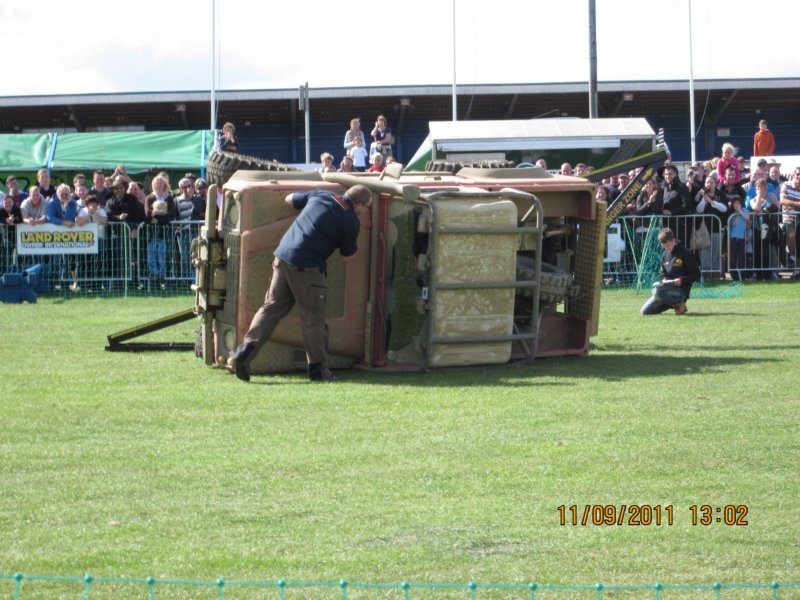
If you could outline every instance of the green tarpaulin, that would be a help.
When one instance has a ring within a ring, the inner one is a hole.
[[[0,134],[0,171],[35,171],[47,165],[54,134],[50,133],[43,134]]]
[[[124,164],[130,172],[164,169],[180,169],[201,170],[205,165],[213,145],[213,133],[209,131],[183,131],[155,132],[115,132],[23,134],[0,134],[0,171],[34,171],[45,166],[52,171],[66,171],[100,169],[113,170],[117,165]]]
[[[213,144],[213,134],[209,131],[177,131],[173,132],[130,132],[78,133],[62,134],[58,136],[51,166],[52,170],[66,170],[100,168],[111,169],[121,164],[133,170],[186,168],[199,169],[205,165]]]

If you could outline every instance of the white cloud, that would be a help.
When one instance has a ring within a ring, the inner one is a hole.
[[[447,84],[452,83],[452,0],[406,0],[391,10],[373,10],[368,3],[358,12],[326,0],[295,2],[253,2],[249,0],[217,0],[220,89],[293,88],[307,80],[312,87]],[[210,85],[212,0],[141,0],[135,3],[118,0],[4,0],[0,8],[4,47],[19,51],[1,53],[4,72],[11,74],[0,88],[1,95],[207,89]],[[750,0],[596,0],[598,77],[602,80],[680,79],[689,77],[688,6],[692,2],[694,78],[800,77],[794,36],[781,34],[784,23],[800,22],[800,4],[793,0],[775,0],[757,11]],[[460,84],[585,81],[589,73],[587,0],[456,0],[457,79]],[[769,50],[760,50],[757,39],[769,39]]]

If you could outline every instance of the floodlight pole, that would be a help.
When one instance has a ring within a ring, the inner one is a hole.
[[[216,107],[216,48],[217,44],[216,35],[216,0],[212,0],[212,50],[211,54],[212,62],[211,85],[210,92],[210,129],[214,132],[216,140],[216,126],[217,122]]]
[[[694,85],[693,74],[693,51],[692,40],[693,36],[692,31],[692,1],[688,0],[689,46],[689,84],[690,106],[690,135],[691,157],[692,164],[696,161],[695,114]]]
[[[457,121],[457,97],[456,74],[456,0],[453,0],[452,7],[452,26],[453,48],[453,72],[452,95],[452,121]]]
[[[597,82],[597,54],[596,31],[596,13],[595,0],[589,0],[589,39],[590,61],[589,101],[589,118],[597,118],[599,113]]]
[[[308,165],[311,163],[310,150],[310,117],[309,94],[308,82],[299,86],[299,101],[298,108],[304,111],[305,135],[305,161]]]

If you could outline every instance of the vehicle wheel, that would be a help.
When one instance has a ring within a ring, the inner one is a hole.
[[[219,185],[224,185],[236,171],[241,169],[250,170],[277,171],[295,171],[296,169],[277,161],[267,160],[235,153],[223,152],[213,152],[209,158],[207,165],[208,183]]]
[[[444,171],[456,174],[464,167],[490,169],[507,168],[515,168],[516,164],[514,161],[505,160],[501,161],[493,160],[471,161],[459,161],[437,160],[432,160],[427,163],[425,167],[426,171]]]
[[[576,297],[579,291],[579,286],[575,284],[572,274],[544,261],[541,265],[540,290],[540,305],[559,303],[566,299]],[[536,274],[535,267],[535,258],[527,256],[517,256],[517,280],[528,281],[535,279]],[[529,296],[533,293],[531,289],[524,288],[516,292],[520,295]]]

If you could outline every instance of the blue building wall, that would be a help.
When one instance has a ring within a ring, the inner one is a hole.
[[[758,128],[758,120],[766,118],[777,142],[776,155],[800,154],[800,115],[786,112],[769,114],[733,113],[725,114],[707,135],[702,113],[695,116],[700,130],[696,137],[696,155],[698,160],[708,160],[721,154],[721,146],[728,141],[738,148],[738,155],[751,157],[753,137]],[[299,136],[293,139],[290,123],[280,124],[252,125],[238,130],[242,153],[288,163],[305,162],[305,141],[303,137],[303,124],[299,123]],[[687,115],[649,115],[645,117],[655,131],[664,127],[666,140],[675,161],[691,161],[689,119]],[[343,154],[343,140],[348,124],[337,122],[311,122],[311,162],[319,162],[320,154],[327,152],[333,153],[337,166]],[[405,119],[402,133],[394,142],[394,155],[401,163],[411,158],[428,134],[428,121],[421,119]],[[719,128],[730,129],[730,135],[724,137],[716,136]]]
[[[752,154],[753,137],[758,128],[758,123],[762,118],[768,121],[769,127],[776,139],[776,155],[789,155],[800,154],[800,114],[784,112],[779,113],[755,115],[751,113],[726,113],[715,126],[711,128],[707,135],[705,124],[700,122],[702,115],[696,115],[696,127],[700,126],[695,142],[697,160],[708,160],[722,154],[721,149],[723,143],[732,143],[738,150],[737,155],[749,158]],[[667,115],[654,118],[648,117],[648,121],[654,129],[664,128],[666,140],[675,161],[691,161],[690,120],[688,114],[684,116]],[[717,136],[717,129],[729,129],[730,136]]]
[[[248,127],[240,127],[237,131],[242,153],[287,163],[305,163],[305,140],[302,136],[304,129],[301,124],[299,130],[300,136],[292,139],[291,124],[252,125]],[[343,142],[347,124],[311,121],[311,129],[310,162],[319,162],[320,155],[324,152],[333,153],[337,166],[344,152]],[[404,122],[403,134],[396,139],[393,148],[395,157],[402,162],[411,158],[428,134],[428,122],[421,120]],[[364,135],[370,135],[367,130]]]

